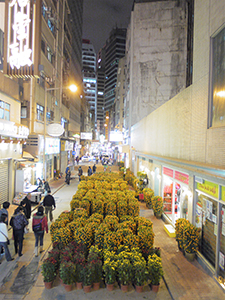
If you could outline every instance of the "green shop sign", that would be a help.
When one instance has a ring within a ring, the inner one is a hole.
[[[198,183],[197,181],[197,189],[203,192],[216,198],[218,198],[219,194],[219,188],[218,184],[213,183],[208,181],[204,181],[204,183]],[[225,194],[224,195],[225,197]]]
[[[221,191],[221,200],[224,201],[225,201],[225,186],[222,186]]]

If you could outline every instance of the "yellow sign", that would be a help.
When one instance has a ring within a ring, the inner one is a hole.
[[[221,191],[221,200],[224,201],[225,201],[225,186],[222,186]]]
[[[197,183],[197,189],[203,192],[216,198],[218,198],[219,194],[219,188],[218,184],[213,183],[208,181],[204,181],[204,183]]]

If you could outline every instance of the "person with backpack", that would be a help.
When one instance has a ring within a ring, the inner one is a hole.
[[[22,214],[23,208],[20,206],[16,208],[13,215],[10,220],[10,225],[13,229],[14,243],[15,251],[16,255],[18,253],[19,257],[20,256],[24,255],[22,253],[24,234],[24,228],[28,225],[28,221],[23,213]]]
[[[33,231],[35,236],[35,248],[34,252],[36,257],[37,257],[39,253],[38,248],[39,242],[40,244],[40,253],[44,252],[43,247],[44,232],[48,233],[48,227],[47,218],[45,214],[44,216],[44,207],[39,205],[37,213],[33,215],[32,226]]]

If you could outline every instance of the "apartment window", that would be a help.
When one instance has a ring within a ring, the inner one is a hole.
[[[21,116],[22,120],[23,118],[27,118],[27,107],[25,106],[21,106]]]
[[[37,120],[44,121],[44,107],[38,104],[37,105]]]
[[[0,100],[0,119],[8,120],[9,122],[10,118],[10,104],[9,104],[5,102]]]
[[[212,84],[211,85],[211,92],[210,119],[209,117],[210,122],[209,127],[216,127],[225,126],[225,24],[223,29],[218,32],[211,40],[211,57],[212,61],[211,66],[212,66],[211,73]]]

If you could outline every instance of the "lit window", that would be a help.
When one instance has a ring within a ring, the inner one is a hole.
[[[225,126],[225,27],[211,39],[212,47],[212,51],[211,55],[212,61],[212,71],[211,69],[212,77],[211,75],[212,80],[211,103],[210,116],[209,121],[210,119],[209,127]]]
[[[0,119],[8,120],[9,122],[10,118],[10,104],[6,103],[5,102],[0,100]]]
[[[36,106],[37,112],[37,120],[44,121],[44,107],[38,104],[37,103],[37,108]]]

